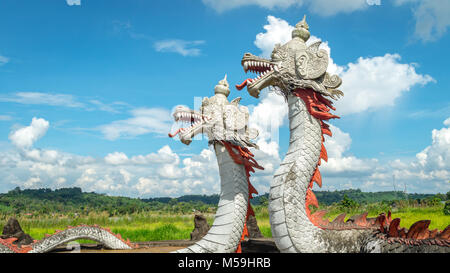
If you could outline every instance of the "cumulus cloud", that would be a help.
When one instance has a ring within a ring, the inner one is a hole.
[[[350,176],[345,178],[348,181],[353,181],[352,185],[368,191],[381,190],[393,190],[395,186],[397,190],[401,189],[410,192],[426,192],[430,193],[437,192],[446,192],[450,191],[450,185],[449,181],[450,173],[450,117],[444,121],[444,127],[440,129],[434,129],[431,133],[431,144],[417,154],[415,158],[411,158],[395,159],[389,162],[380,162],[376,160],[369,161],[364,159],[364,164],[367,170],[361,169],[362,175],[356,176],[356,179]],[[332,176],[330,177],[332,181],[342,181]],[[326,172],[329,164],[325,164],[323,168]],[[353,164],[349,161],[348,164]]]
[[[320,170],[323,172],[324,176],[349,176],[356,175],[364,177],[364,175],[369,175],[378,164],[377,159],[362,159],[351,155],[347,155],[350,149],[352,141],[350,135],[339,128],[330,124],[330,129],[333,134],[332,138],[325,134],[325,142],[324,144],[326,148],[328,157],[328,162],[324,162]]]
[[[445,127],[438,130],[436,129],[432,130],[432,144],[416,155],[419,165],[427,170],[438,169],[446,171],[447,177],[450,177],[450,117],[444,121]]]
[[[34,188],[47,187],[51,188],[79,186],[85,191],[93,191],[101,193],[139,197],[162,196],[178,196],[186,194],[209,194],[218,193],[220,189],[217,164],[214,153],[211,149],[204,149],[200,153],[184,157],[182,161],[180,156],[171,149],[169,145],[165,145],[155,152],[142,155],[129,156],[123,152],[118,151],[110,153],[102,158],[95,158],[88,156],[82,156],[51,149],[37,149],[32,146],[38,139],[44,136],[49,126],[49,122],[42,119],[34,118],[30,125],[11,132],[10,137],[11,142],[17,147],[13,150],[0,152],[0,172],[6,174],[0,178],[0,190],[5,191],[17,186],[24,188]]]
[[[121,137],[134,137],[145,134],[150,133],[162,134],[164,135],[168,133],[173,122],[169,111],[161,108],[139,108],[131,110],[132,117],[128,119],[114,121],[109,124],[99,126],[98,128],[103,134],[106,139],[111,140],[115,140]]]
[[[79,6],[81,5],[81,0],[66,0],[67,5],[72,6],[76,5]]]
[[[287,104],[284,98],[278,94],[271,92],[263,92],[261,100],[255,107],[249,109],[251,110],[249,121],[249,126],[258,130],[260,132],[256,142],[260,149],[267,154],[275,158],[279,158],[278,151],[279,147],[278,142],[278,131],[285,121],[287,117]]]
[[[254,44],[262,51],[261,56],[265,58],[270,58],[272,52],[274,47],[278,43],[282,45],[286,43],[292,39],[292,30],[295,28],[286,21],[280,18],[269,15],[267,18],[268,24],[264,25],[265,32],[258,33],[255,39]],[[331,57],[331,50],[329,46],[327,41],[323,41],[319,38],[313,35],[312,35],[305,44],[310,45],[318,41],[322,41],[322,42],[319,48],[327,51],[329,59],[329,64],[327,70],[327,72],[334,74],[338,74],[343,71],[343,67],[336,65]]]
[[[418,162],[413,163],[400,160],[386,164],[381,162],[375,158],[360,158],[350,153],[352,140],[349,134],[332,124],[330,128],[333,133],[333,137],[325,136],[325,144],[329,157],[328,162],[323,162],[321,169],[324,179],[324,188],[329,190],[358,187],[368,191],[393,190],[392,180],[393,174],[401,183],[408,183],[411,190],[422,191],[448,190],[449,186],[436,177],[443,177],[447,174],[445,170],[433,168],[427,169],[417,167]],[[394,105],[396,99],[416,85],[424,85],[435,80],[430,76],[418,74],[416,70],[416,64],[401,64],[401,57],[397,54],[386,54],[382,56],[367,58],[360,57],[356,62],[341,66],[334,63],[328,42],[324,41],[320,46],[330,54],[329,65],[327,72],[342,76],[344,85],[340,88],[344,91],[345,96],[336,102],[337,114],[344,115],[370,110],[380,109],[384,107]],[[265,164],[278,167],[279,162],[278,131],[287,119],[287,108],[284,99],[275,93],[262,92],[262,97],[258,105],[251,109],[250,121],[260,132],[260,136],[257,142],[261,148]],[[269,57],[273,48],[276,43],[285,43],[291,39],[292,26],[284,20],[273,16],[267,16],[268,24],[264,26],[265,32],[257,34],[254,44],[261,50],[262,57]],[[446,159],[443,155],[435,156],[436,151],[446,151],[442,146],[443,138],[443,129],[434,132],[433,143],[442,143],[432,145],[417,156],[423,160],[430,157],[440,162],[426,163],[430,166],[438,166]],[[307,43],[311,44],[321,38],[311,36]],[[444,122],[450,124],[450,118]]]
[[[416,73],[416,64],[412,63],[408,64],[402,63],[400,54],[385,54],[384,56],[368,57],[360,57],[356,63],[349,63],[343,66],[335,64],[331,56],[331,50],[327,41],[323,41],[320,47],[328,52],[329,56],[329,66],[327,70],[330,73],[339,75],[342,79],[343,83],[340,89],[344,91],[345,96],[336,101],[337,115],[345,115],[394,105],[396,99],[416,85],[425,85],[435,80],[429,75],[424,75]],[[269,15],[267,18],[268,24],[264,26],[265,32],[257,34],[254,44],[262,51],[262,57],[269,57],[276,43],[284,44],[291,39],[291,33],[294,27],[290,25],[287,21]],[[306,44],[311,44],[321,39],[312,35]]]
[[[381,108],[387,106],[393,106],[396,99],[400,97],[404,92],[408,92],[413,86],[420,85],[424,85],[435,80],[431,76],[418,74],[415,69],[415,65],[400,63],[402,57],[398,54],[387,54],[381,56],[366,58],[360,57],[356,63],[349,63],[345,67],[340,75],[343,79],[343,83],[340,89],[344,91],[345,96],[336,102],[337,113],[343,115]]]
[[[291,33],[295,27],[288,24],[290,23],[280,18],[269,15],[267,18],[268,24],[263,26],[265,32],[257,33],[254,43],[262,52],[261,56],[265,58],[270,58],[272,52],[275,44],[279,43],[283,44],[287,42],[292,39]]]
[[[16,147],[21,148],[29,148],[39,139],[45,135],[47,131],[49,126],[49,122],[44,119],[34,117],[30,125],[16,130],[9,135],[9,138]]]
[[[363,10],[370,6],[378,3],[380,1],[368,0],[296,0],[249,0],[245,1],[239,0],[202,0],[205,5],[209,6],[219,12],[223,12],[245,6],[257,6],[268,9],[286,9],[292,7],[300,7],[305,6],[310,12],[324,16],[329,16],[341,13],[350,13],[359,10]]]
[[[444,35],[450,25],[450,17],[447,15],[450,14],[450,2],[446,0],[396,0],[394,3],[397,5],[411,4],[414,7],[412,8],[414,17],[416,22],[415,29],[415,37],[426,42],[430,41],[434,41],[438,39]]]
[[[201,54],[201,50],[198,48],[196,48],[196,46],[201,45],[205,43],[205,41],[199,40],[193,41],[189,41],[177,39],[173,39],[169,40],[163,40],[155,42],[154,45],[155,50],[159,52],[168,52],[177,53],[183,56],[198,56]]]

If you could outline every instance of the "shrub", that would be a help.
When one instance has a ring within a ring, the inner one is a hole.
[[[450,215],[450,201],[446,201],[443,211],[444,215]]]
[[[350,198],[346,195],[344,195],[344,196],[339,205],[339,206],[345,210],[349,210],[354,209],[359,207],[359,204],[355,201]]]

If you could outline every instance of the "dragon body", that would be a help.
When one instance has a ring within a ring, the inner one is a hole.
[[[181,142],[188,145],[197,134],[205,133],[208,137],[209,143],[213,145],[217,159],[221,183],[220,199],[213,224],[207,234],[200,240],[191,246],[176,252],[183,253],[221,253],[240,252],[240,241],[247,235],[246,222],[248,215],[253,213],[249,200],[256,191],[249,182],[250,173],[256,168],[263,169],[256,162],[247,147],[258,147],[249,140],[255,138],[259,132],[247,127],[249,114],[247,108],[239,105],[240,97],[230,102],[226,99],[229,93],[229,87],[225,77],[215,88],[215,96],[203,99],[200,111],[195,111],[182,106],[177,107],[173,115],[176,121],[192,123],[191,127],[178,129],[174,134],[169,134],[170,138],[178,134]]]
[[[246,80],[235,88],[240,90],[247,86],[248,93],[258,99],[261,90],[269,86],[279,91],[287,99],[290,134],[289,146],[285,157],[274,175],[269,194],[269,212],[272,234],[276,244],[281,252],[450,252],[450,226],[443,231],[428,230],[429,221],[420,221],[412,225],[409,230],[399,228],[400,219],[391,220],[391,215],[380,214],[377,218],[366,218],[367,214],[357,215],[344,222],[345,214],[339,216],[331,222],[323,218],[325,211],[319,211],[311,214],[310,205],[318,207],[318,202],[312,190],[314,184],[323,185],[319,169],[322,160],[327,161],[327,153],[324,144],[324,134],[331,136],[331,131],[325,121],[338,117],[329,112],[334,109],[331,99],[337,99],[344,93],[337,89],[343,81],[336,75],[331,75],[326,71],[328,66],[328,54],[324,49],[319,49],[320,41],[307,46],[306,41],[310,38],[309,28],[305,18],[294,27],[291,40],[283,45],[276,44],[270,59],[265,59],[246,52],[241,62],[245,72],[250,71],[261,74],[256,78]]]
[[[46,236],[43,240],[37,240],[28,245],[19,245],[13,243],[19,238],[0,239],[0,253],[45,253],[53,250],[60,245],[81,239],[86,239],[95,241],[100,243],[105,247],[109,249],[131,249],[137,247],[128,240],[124,241],[120,235],[112,233],[110,230],[97,226],[81,225],[74,227],[69,227],[65,230],[57,231],[54,234]]]

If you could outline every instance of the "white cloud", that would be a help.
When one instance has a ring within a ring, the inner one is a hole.
[[[274,45],[278,43],[283,44],[287,42],[292,39],[291,33],[294,28],[286,21],[282,19],[269,15],[267,18],[268,24],[263,26],[266,32],[262,32],[257,34],[254,44],[262,51],[261,57],[270,58]]]
[[[249,109],[251,111],[249,119],[249,126],[258,130],[259,134],[256,143],[259,147],[261,151],[275,158],[279,158],[278,132],[280,127],[282,126],[287,117],[287,105],[283,96],[280,95],[273,92],[263,92],[260,101],[256,106]]]
[[[446,0],[397,0],[394,2],[396,5],[413,4],[413,13],[416,21],[415,30],[415,37],[424,41],[432,41],[436,40],[444,35],[450,25],[450,16],[447,15],[450,14],[450,1]]]
[[[139,108],[131,110],[131,115],[134,117],[124,120],[113,121],[112,123],[100,126],[98,128],[103,134],[106,139],[115,140],[121,137],[134,137],[148,133],[167,134],[169,131],[173,122],[169,110],[158,108]]]
[[[49,122],[44,119],[34,117],[31,122],[30,126],[24,127],[17,130],[13,132],[9,135],[9,138],[16,147],[24,149],[29,148],[40,138],[45,135],[47,131],[49,126]]]
[[[314,13],[324,16],[329,16],[334,15],[340,13],[350,13],[359,10],[363,10],[368,8],[371,0],[314,0],[309,2],[309,10]]]
[[[71,6],[75,5],[79,5],[77,6],[81,5],[81,0],[66,0],[67,5]]]
[[[448,176],[446,177],[450,178],[450,117],[444,121],[445,127],[438,130],[434,129],[432,132],[432,144],[416,155],[419,165],[427,170],[432,170],[439,169],[437,170],[447,171]]]
[[[4,56],[1,56],[0,54],[0,66],[1,66],[9,62],[9,58],[8,58]]]
[[[120,110],[125,107],[126,107],[130,106],[126,103],[122,102],[114,102],[110,104],[107,104],[102,102],[98,100],[89,100],[89,103],[93,104],[95,106],[94,110],[95,109],[102,111],[113,113],[120,113]]]
[[[322,167],[320,169],[323,173],[325,177],[330,176],[352,176],[356,174],[362,176],[370,174],[379,162],[375,159],[361,159],[351,155],[346,155],[350,149],[352,140],[349,134],[344,132],[339,128],[330,124],[330,129],[333,135],[332,138],[325,134],[325,141],[324,146],[326,147],[328,158],[328,162],[323,161]]]
[[[374,158],[359,158],[350,154],[352,139],[348,133],[343,132],[340,128],[330,125],[333,137],[325,136],[325,144],[328,154],[328,162],[324,162],[320,168],[323,175],[324,189],[332,190],[348,187],[359,187],[368,191],[392,190],[392,176],[396,174],[398,182],[407,183],[410,190],[422,192],[448,191],[450,187],[437,178],[448,174],[445,169],[432,169],[426,170],[399,160],[385,164]],[[380,108],[387,106],[394,105],[396,99],[416,85],[424,85],[434,80],[429,76],[416,73],[416,64],[401,64],[399,54],[387,54],[383,56],[368,58],[359,58],[355,64],[351,63],[345,66],[340,66],[334,63],[332,58],[329,59],[328,72],[339,74],[343,79],[343,85],[340,89],[346,94],[336,104],[337,114],[342,115]],[[260,130],[260,136],[257,142],[261,148],[263,156],[257,157],[265,160],[264,164],[278,168],[279,160],[278,131],[287,117],[287,108],[282,97],[272,93],[263,92],[259,104],[252,109],[250,119],[251,124]],[[290,40],[293,27],[283,20],[272,16],[267,16],[268,24],[264,26],[265,32],[257,35],[255,41],[255,45],[260,48],[264,57],[269,57],[275,43],[285,43]],[[443,129],[433,134],[433,143],[445,143]],[[421,153],[426,154],[439,151],[447,151],[440,145],[435,144]],[[331,56],[328,42],[324,41],[321,45]],[[312,35],[307,43],[310,44],[320,39]],[[436,157],[441,165],[445,157],[441,155]],[[448,126],[450,118],[444,122]],[[268,174],[267,181],[271,179]],[[257,182],[259,177],[254,178]]]
[[[8,115],[0,115],[0,121],[7,121],[12,120],[12,117]]]
[[[305,6],[310,12],[324,16],[329,16],[341,13],[350,13],[359,10],[363,10],[370,6],[373,0],[248,0],[244,1],[240,0],[202,0],[205,5],[209,6],[218,12],[222,12],[245,6],[257,6],[271,10],[276,9],[286,9],[292,7],[300,7]]]
[[[125,153],[121,152],[115,152],[107,155],[104,159],[106,163],[114,165],[119,165],[127,163],[129,161],[128,157]]]
[[[66,94],[55,94],[36,92],[17,92],[17,93],[6,95],[0,95],[0,102],[12,102],[24,104],[48,105],[55,106],[76,107],[82,107],[86,106],[82,103],[78,102],[74,96]]]
[[[155,50],[159,52],[168,52],[177,53],[183,56],[197,56],[201,54],[201,50],[200,49],[195,47],[196,46],[201,45],[205,43],[205,41],[199,40],[194,41],[190,41],[175,39],[171,39],[173,40],[163,40],[155,42],[154,45]]]
[[[91,99],[84,102],[80,102],[78,97],[68,94],[49,93],[39,92],[17,92],[9,94],[0,95],[0,102],[8,102],[25,104],[32,105],[46,105],[64,107],[86,109],[84,110],[91,111],[98,110],[113,113],[120,113],[123,109],[131,107],[126,102],[117,101],[110,103],[105,103],[96,99]]]
[[[340,89],[344,92],[344,96],[335,103],[338,115],[342,115],[361,112],[363,111],[376,109],[387,106],[393,106],[396,99],[416,85],[424,85],[435,80],[429,75],[423,75],[416,73],[415,64],[406,64],[400,63],[401,57],[397,54],[386,54],[383,56],[367,58],[360,57],[356,63],[348,63],[340,75],[342,77],[343,83]]]
[[[182,159],[167,145],[161,147],[158,151],[144,155],[127,156],[123,151],[111,153],[102,158],[95,158],[66,153],[56,150],[32,148],[33,140],[19,146],[16,150],[0,152],[0,173],[4,174],[0,179],[0,190],[6,191],[17,186],[24,188],[32,188],[47,187],[51,188],[79,186],[85,191],[93,191],[115,195],[140,197],[163,196],[179,196],[187,194],[208,194],[219,193],[220,188],[217,162],[212,148],[204,149],[198,154],[187,156]],[[392,176],[395,175],[398,185],[406,183],[409,192],[446,192],[450,190],[450,185],[446,182],[449,176],[450,136],[450,117],[444,123],[446,127],[432,132],[432,143],[409,162],[405,160],[396,160],[386,163],[381,163],[375,159],[358,158],[349,154],[352,140],[349,134],[332,125],[333,138],[326,136],[325,144],[329,157],[328,163],[323,162],[321,168],[325,189],[329,190],[356,187],[369,191],[392,190]],[[257,170],[251,179],[252,183],[260,193],[268,192],[274,171],[281,164],[277,153],[267,154],[265,151],[254,150],[255,158],[265,169],[264,171]],[[34,127],[39,128],[46,127],[37,125],[34,121]],[[21,148],[27,146],[26,150]]]
[[[406,64],[400,63],[401,57],[397,54],[387,54],[381,56],[366,58],[360,57],[356,63],[350,63],[344,66],[336,65],[331,57],[331,50],[327,42],[323,41],[320,47],[329,53],[329,65],[327,72],[340,75],[344,83],[340,88],[344,93],[344,97],[342,97],[335,103],[338,115],[343,115],[381,108],[382,107],[394,105],[396,99],[416,85],[424,85],[435,80],[431,76],[418,74],[416,71],[416,64]],[[262,51],[262,57],[269,57],[275,44],[278,43],[283,44],[290,40],[293,27],[289,23],[282,19],[269,15],[267,18],[268,24],[264,26],[266,32],[257,34],[254,44]],[[306,44],[310,44],[321,39],[312,35]]]

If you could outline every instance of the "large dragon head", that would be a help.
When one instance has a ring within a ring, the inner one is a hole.
[[[282,91],[286,96],[290,92],[296,89],[311,89],[324,95],[335,99],[343,94],[341,91],[336,89],[341,85],[342,81],[337,75],[331,75],[326,72],[329,60],[327,51],[323,49],[319,49],[321,42],[319,41],[307,46],[306,41],[310,38],[309,27],[304,17],[296,26],[292,32],[292,40],[283,45],[276,44],[271,55],[271,60],[256,56],[250,53],[245,53],[242,59],[241,63],[246,73],[249,71],[259,74],[256,78],[251,79],[247,79],[241,84],[235,87],[240,90],[247,86],[248,93],[258,99],[261,89],[271,86]]]
[[[228,141],[244,147],[256,147],[258,146],[250,141],[258,136],[258,131],[248,127],[249,112],[247,107],[239,105],[241,98],[237,98],[229,102],[227,98],[230,92],[228,83],[226,77],[215,86],[215,95],[209,98],[205,97],[202,101],[201,107],[198,111],[190,109],[184,106],[177,106],[173,114],[175,122],[181,122],[191,124],[187,127],[181,128],[168,136],[173,137],[178,134],[181,142],[187,145],[191,143],[193,138],[200,133],[206,134],[210,142],[219,141]]]

